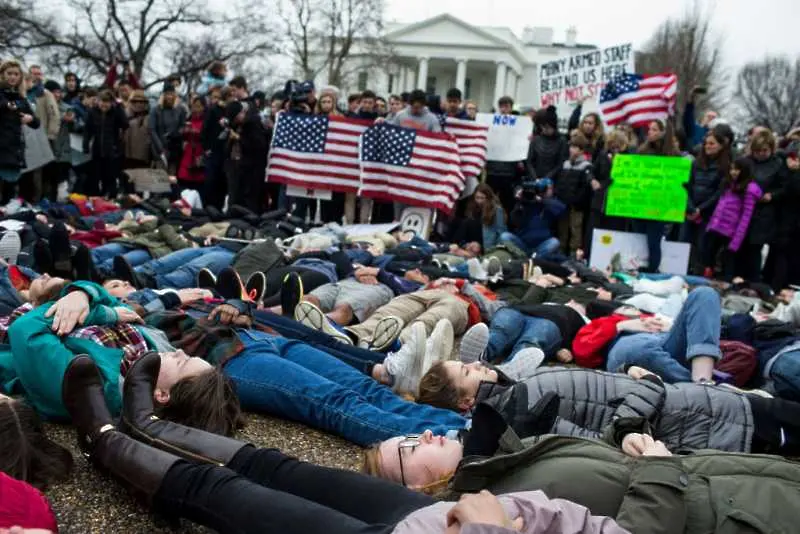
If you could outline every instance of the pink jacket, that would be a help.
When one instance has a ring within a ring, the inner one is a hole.
[[[509,518],[514,519],[522,515],[524,525],[521,533],[526,534],[543,534],[555,532],[569,534],[625,534],[629,532],[621,528],[613,519],[599,516],[592,516],[587,508],[566,500],[550,499],[541,491],[526,491],[498,496]],[[446,517],[448,512],[456,503],[452,502],[439,502],[411,514],[396,526],[392,534],[443,534],[447,528]],[[461,534],[512,534],[516,532],[505,528],[480,524],[472,524],[461,527]]]
[[[706,230],[713,231],[730,239],[728,249],[734,252],[738,251],[745,238],[757,201],[763,196],[760,188],[755,182],[751,182],[742,196],[728,189],[721,196],[715,208]]]

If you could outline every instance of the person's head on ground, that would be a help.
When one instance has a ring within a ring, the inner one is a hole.
[[[63,278],[51,276],[45,273],[36,278],[32,281],[28,290],[28,298],[31,304],[38,306],[53,300],[57,298],[63,289],[71,282]]]
[[[462,101],[462,95],[461,91],[457,88],[452,88],[447,91],[446,96],[446,110],[448,114],[452,115],[456,115],[461,111]]]
[[[502,96],[498,101],[498,113],[504,115],[508,115],[512,113],[513,109],[514,103],[513,99],[509,96]]]
[[[407,270],[404,274],[404,279],[426,285],[431,281],[430,277],[426,274],[422,272],[419,268]]]
[[[34,409],[23,401],[0,394],[0,440],[3,444],[0,448],[0,470],[13,478],[24,481],[40,489],[44,489],[51,483],[68,478],[73,466],[73,459],[70,452],[47,437],[41,422]]]
[[[411,489],[431,494],[437,493],[443,490],[455,472],[463,456],[463,447],[459,441],[434,435],[429,429],[420,434],[395,437],[384,441],[367,450],[365,454],[363,469],[365,473],[401,484]]]
[[[120,299],[125,299],[138,290],[129,282],[114,278],[111,278],[104,281],[102,285],[105,290],[111,295]]]
[[[534,120],[536,126],[544,137],[554,137],[558,132],[558,118],[555,106],[550,106],[537,111]]]
[[[427,105],[427,96],[424,91],[418,89],[411,92],[409,99],[410,113],[415,116],[423,115]]]
[[[474,193],[469,207],[469,211],[473,217],[480,218],[485,225],[490,225],[494,224],[497,213],[497,209],[499,206],[499,201],[493,189],[487,184],[483,183],[478,185]]]
[[[474,405],[480,386],[482,382],[497,383],[499,379],[498,373],[480,362],[465,364],[459,361],[448,361],[435,363],[420,380],[419,391],[417,401],[420,403],[460,412],[468,412]]]
[[[748,186],[755,178],[753,164],[747,157],[739,157],[731,164],[729,173],[726,179],[725,186],[741,196],[747,190]]]

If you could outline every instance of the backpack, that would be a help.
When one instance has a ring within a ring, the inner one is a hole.
[[[264,241],[251,243],[237,253],[233,260],[232,265],[243,280],[248,280],[251,275],[256,272],[267,272],[276,267],[282,267],[286,265],[286,260],[282,250],[276,244],[274,240],[268,239]]]
[[[732,376],[733,386],[742,387],[748,382],[755,372],[758,363],[757,352],[753,347],[744,343],[737,341],[730,341],[724,340],[720,342],[720,348],[723,354],[722,358],[716,365],[716,369]]]
[[[505,264],[513,260],[526,260],[530,258],[524,251],[512,244],[508,243],[503,243],[491,248],[484,254],[484,258],[495,257],[499,259],[502,264]]]

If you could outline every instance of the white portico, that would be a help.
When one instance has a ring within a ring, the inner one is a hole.
[[[513,98],[517,107],[539,107],[539,65],[595,46],[577,44],[575,29],[567,30],[565,42],[554,42],[552,28],[526,28],[521,39],[508,28],[473,26],[449,14],[443,14],[420,22],[409,24],[389,24],[384,37],[393,54],[391,64],[381,68],[367,68],[350,77],[342,88],[344,94],[370,89],[381,95],[397,94],[419,88],[429,93],[443,95],[452,87],[460,88],[465,99],[476,101],[481,111],[489,111],[501,96],[507,95]],[[321,75],[316,81],[318,86],[326,84],[326,80]],[[358,55],[350,59],[358,63]]]

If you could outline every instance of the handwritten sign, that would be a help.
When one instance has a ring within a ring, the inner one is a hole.
[[[685,185],[689,180],[692,162],[688,158],[641,155],[616,155],[613,161],[611,173],[612,183],[608,191],[606,214],[610,216],[626,217],[679,223],[684,221],[688,195]]]
[[[487,142],[487,161],[520,161],[527,158],[529,146],[529,137],[532,133],[533,123],[529,116],[478,113],[476,117],[476,123],[489,126]]]
[[[556,106],[559,118],[559,128],[565,130],[570,115],[577,104],[586,98],[591,102],[597,101],[601,91],[609,81],[624,73],[635,73],[634,52],[631,42],[602,49],[590,50],[571,56],[545,63],[541,66],[539,75],[540,85],[540,107]]]

